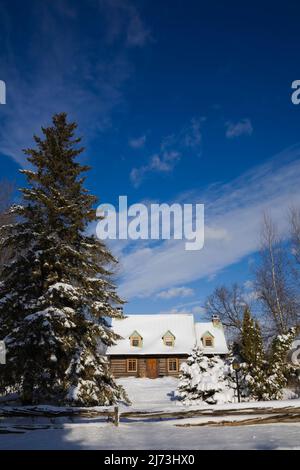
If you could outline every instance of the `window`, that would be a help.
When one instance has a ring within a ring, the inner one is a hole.
[[[167,331],[162,338],[165,345],[169,347],[173,347],[175,343],[175,336],[169,331]]]
[[[130,345],[133,347],[142,347],[142,343],[143,339],[141,335],[136,331],[134,331],[129,338],[130,340]]]
[[[214,338],[212,334],[208,332],[206,332],[202,337],[202,342],[204,347],[210,348],[214,347]]]
[[[211,337],[206,337],[204,341],[205,342],[205,346],[208,347],[213,347],[213,341]]]
[[[178,359],[176,358],[169,358],[168,361],[168,372],[178,372]]]
[[[127,362],[127,372],[137,372],[137,359],[128,359]]]

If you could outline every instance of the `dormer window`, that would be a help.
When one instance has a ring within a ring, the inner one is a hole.
[[[174,347],[175,343],[175,336],[168,330],[164,335],[162,338],[165,345],[166,346],[170,347]]]
[[[213,348],[214,346],[214,337],[210,332],[206,332],[202,337],[202,343],[205,349],[206,348]]]
[[[205,347],[213,347],[213,338],[209,337],[207,337],[204,339],[205,345]]]
[[[129,340],[130,338],[130,345],[133,347],[142,347],[143,338],[142,337],[137,331],[135,331],[130,335]]]

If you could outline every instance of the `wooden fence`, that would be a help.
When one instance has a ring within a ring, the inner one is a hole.
[[[216,410],[211,408],[207,409],[180,410],[162,411],[147,411],[143,410],[121,411],[118,406],[108,408],[101,410],[90,408],[62,408],[64,409],[37,406],[23,407],[0,407],[0,417],[29,417],[33,418],[40,417],[56,418],[63,417],[102,418],[116,426],[121,422],[137,422],[139,421],[148,422],[168,420],[179,420],[188,418],[203,417],[209,418],[222,417],[225,419],[218,424],[227,423],[226,418],[234,416],[253,415],[253,421],[257,420],[260,422],[271,419],[280,421],[289,420],[300,422],[300,407],[288,407],[274,408],[270,407],[262,408],[257,408],[249,406],[249,408],[237,409]],[[207,420],[203,425],[208,423]],[[211,420],[210,424],[214,424]]]
[[[77,408],[73,407],[58,409],[60,408],[55,408],[38,406],[12,407],[0,406],[0,417],[27,417],[34,418],[41,417],[53,419],[63,417],[74,418],[72,417],[91,418],[95,418],[102,417],[116,426],[118,427],[120,415],[118,406],[111,408],[111,407],[101,410],[90,408]]]

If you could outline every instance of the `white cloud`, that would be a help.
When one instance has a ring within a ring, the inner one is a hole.
[[[205,309],[199,305],[191,308],[181,308],[175,307],[168,310],[160,311],[159,314],[168,314],[172,315],[181,314],[203,314],[205,313]]]
[[[230,183],[222,186],[208,188],[204,193],[189,193],[185,201],[183,196],[179,197],[180,202],[205,202],[206,231],[205,244],[201,251],[189,252],[184,250],[184,241],[169,240],[154,244],[150,242],[140,250],[137,241],[129,253],[125,252],[120,258],[121,262],[121,279],[120,292],[122,296],[128,299],[139,296],[147,296],[155,294],[162,290],[211,276],[257,251],[263,211],[270,210],[273,217],[278,226],[283,237],[288,235],[286,211],[293,204],[300,204],[300,146],[295,146],[279,154],[267,163],[254,168]]]
[[[161,292],[157,294],[158,298],[167,300],[180,297],[189,297],[195,294],[194,290],[188,287],[174,287]]]
[[[138,149],[143,148],[146,142],[146,136],[145,134],[139,137],[130,139],[129,142],[129,146],[134,149]]]
[[[253,281],[249,280],[248,280],[244,282],[244,288],[247,290],[252,290],[253,288]]]
[[[161,146],[162,149],[170,148],[175,146],[184,150],[192,150],[196,152],[200,152],[202,144],[202,126],[206,119],[204,116],[199,118],[193,118],[185,125],[181,128],[177,134],[176,133],[169,135],[162,139]]]
[[[13,33],[15,19],[9,15],[4,6],[0,5],[4,31],[6,39],[0,52],[0,67],[4,74],[3,78],[7,84],[7,105],[1,107],[0,144],[0,153],[11,157],[23,166],[26,161],[21,149],[32,145],[32,134],[38,133],[41,125],[46,126],[55,112],[66,111],[70,118],[80,122],[79,132],[84,131],[85,142],[111,126],[111,115],[115,108],[124,102],[124,85],[132,75],[133,71],[128,49],[128,35],[133,38],[132,24],[136,24],[136,36],[142,37],[141,29],[142,21],[136,21],[139,16],[136,8],[127,1],[98,0],[99,2],[88,2],[86,6],[99,18],[99,28],[92,31],[89,38],[89,50],[94,51],[94,55],[86,53],[86,44],[78,33],[78,24],[81,20],[79,12],[80,6],[70,2],[59,2],[59,6],[52,2],[36,2],[36,6],[32,13],[36,26],[28,40],[28,47],[24,49],[22,58],[26,63],[26,68],[22,69],[21,64],[17,63]],[[108,55],[105,50],[109,47],[103,38],[112,33],[113,24],[119,23],[123,26],[118,34],[118,48],[112,48]],[[142,39],[131,40],[131,45],[141,45]],[[112,18],[105,27],[105,14]]]
[[[150,39],[150,31],[146,27],[137,11],[133,11],[131,14],[129,23],[127,31],[127,44],[130,46],[137,46],[141,47],[145,45]]]
[[[184,128],[182,132],[182,139],[183,145],[187,148],[192,149],[196,149],[200,150],[200,147],[202,143],[202,124],[205,120],[205,118],[198,119],[192,118],[189,124],[189,125]]]
[[[253,127],[251,122],[250,119],[246,118],[238,122],[234,123],[232,121],[228,121],[225,125],[226,129],[226,137],[230,139],[242,136],[243,135],[248,135],[248,136],[252,135],[253,131]]]
[[[245,294],[244,293],[244,298],[247,303],[250,304],[258,299],[258,295],[257,291],[253,290],[254,291],[250,291]]]
[[[142,47],[151,40],[151,31],[146,26],[138,10],[132,1],[128,0],[98,0],[101,11],[106,17],[107,25],[106,38],[109,43],[114,43],[118,41],[124,41],[127,47]]]
[[[131,170],[130,177],[132,183],[134,187],[138,187],[141,183],[146,174],[152,172],[163,173],[167,173],[172,171],[180,159],[182,155],[178,152],[173,150],[174,151],[164,151],[160,154],[156,154],[151,157],[149,162],[145,165],[138,168],[134,168]]]
[[[202,138],[201,125],[205,120],[205,118],[196,119],[194,117],[187,125],[183,127],[177,135],[173,134],[163,138],[161,142],[159,151],[150,157],[146,164],[132,169],[130,173],[130,179],[134,187],[138,187],[149,173],[171,173],[184,155],[188,152],[192,152],[198,156],[201,152]]]

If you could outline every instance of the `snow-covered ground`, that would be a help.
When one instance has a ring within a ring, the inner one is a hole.
[[[160,410],[176,406],[176,402],[174,399],[174,391],[176,390],[178,379],[171,377],[158,378],[154,380],[146,378],[137,379],[132,377],[124,378],[118,379],[118,383],[122,385],[127,392],[128,396],[132,403],[132,407],[140,409],[160,409]]]
[[[60,429],[29,431],[23,434],[1,435],[0,440],[0,449],[103,449],[107,450],[128,449],[159,449],[163,450],[196,449],[259,449],[300,448],[300,425],[265,425],[230,428],[230,433],[226,427],[182,428],[175,427],[174,422],[121,424],[118,429],[109,424],[98,424],[92,423],[66,424]]]
[[[234,426],[229,428],[225,426],[196,426],[207,421],[207,416],[200,417],[161,421],[122,421],[118,428],[98,418],[84,418],[80,417],[68,418],[0,418],[0,449],[105,449],[109,450],[126,449],[160,449],[164,450],[189,449],[270,449],[287,448],[300,449],[300,423],[286,424],[272,424],[245,426]],[[177,383],[176,379],[168,377],[156,380],[131,378],[118,380],[126,389],[129,396],[133,403],[127,410],[162,411],[183,409],[174,399],[174,393]],[[287,406],[300,407],[300,400],[288,400],[281,402],[249,403],[222,405],[212,408],[223,410],[234,409],[239,410],[244,409],[245,413],[241,417],[229,416],[227,420],[236,420],[248,418],[249,408],[274,407],[278,408]],[[224,415],[219,417],[210,417],[210,421],[218,422],[224,419]],[[213,407],[206,405],[204,410],[208,411]],[[183,423],[195,426],[182,427]],[[122,405],[121,411],[125,409]]]
[[[185,407],[175,399],[175,391],[178,383],[178,379],[171,377],[167,377],[159,378],[154,380],[145,378],[136,379],[134,377],[118,379],[118,383],[122,385],[126,389],[128,396],[132,403],[130,408],[134,409],[154,411],[171,411],[175,409],[179,410],[186,409],[198,409],[202,407],[206,410],[228,410],[237,409],[235,410],[254,408],[266,408],[300,407],[300,399],[290,399],[296,396],[291,392],[286,391],[284,395],[286,399],[279,401],[255,402],[232,403],[216,405],[209,405],[205,403],[193,406]]]

